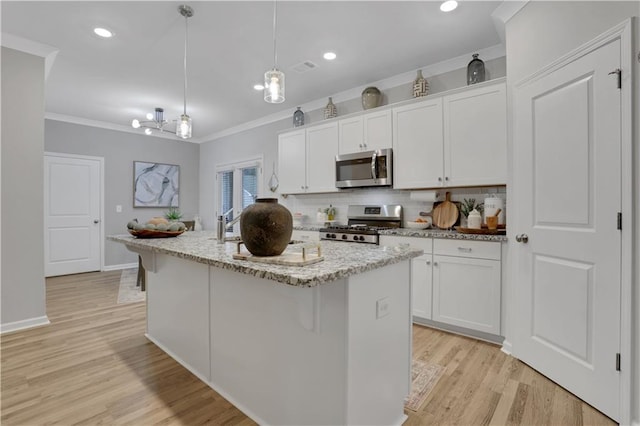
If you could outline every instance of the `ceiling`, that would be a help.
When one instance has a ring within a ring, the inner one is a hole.
[[[277,66],[286,73],[286,101],[281,104],[267,104],[252,86],[261,82],[264,72],[273,66],[273,1],[215,1],[193,2],[154,1],[71,1],[67,2],[1,1],[1,32],[54,47],[58,51],[46,82],[46,113],[71,121],[98,121],[109,127],[129,130],[132,118],[142,118],[156,107],[164,107],[167,120],[177,118],[183,107],[184,18],[177,11],[179,4],[189,4],[195,12],[189,23],[187,111],[194,123],[193,141],[207,141],[236,126],[278,113],[293,113],[295,107],[317,101],[347,90],[483,49],[502,44],[491,15],[501,2],[463,1],[455,11],[446,14],[439,10],[440,1],[277,1]],[[111,39],[103,39],[93,34],[93,27],[107,27],[116,34]],[[318,67],[302,73],[296,72],[294,66],[304,61],[312,61]],[[332,50],[339,56],[333,61],[324,61],[322,54]]]

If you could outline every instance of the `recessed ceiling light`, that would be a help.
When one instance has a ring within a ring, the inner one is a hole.
[[[333,60],[338,56],[333,52],[325,52],[323,56],[325,60]]]
[[[257,84],[252,87],[257,91],[259,91],[264,90],[264,86],[260,84]]]
[[[444,12],[448,12],[452,11],[457,8],[458,4],[457,1],[453,0],[450,0],[443,2],[440,7],[440,10]]]
[[[96,27],[98,28],[94,28],[94,33],[101,37],[105,38],[109,38],[113,36],[113,33],[107,29]]]

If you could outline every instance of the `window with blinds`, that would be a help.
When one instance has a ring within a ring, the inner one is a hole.
[[[218,209],[217,207],[218,215],[225,215],[225,219],[227,223],[237,216],[246,207],[254,203],[261,191],[262,171],[262,159],[258,160],[232,164],[218,167],[217,171]]]

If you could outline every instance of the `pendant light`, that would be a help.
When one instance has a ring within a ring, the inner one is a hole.
[[[193,9],[189,6],[185,5],[178,6],[179,13],[185,18],[185,28],[184,51],[183,69],[184,71],[184,94],[183,113],[178,120],[176,128],[176,135],[184,139],[189,139],[192,135],[192,121],[189,115],[187,115],[187,58],[188,36],[188,18],[192,17],[194,13]]]
[[[273,27],[274,65],[272,69],[264,73],[264,100],[269,103],[281,103],[285,101],[285,77],[284,73],[277,69],[277,53],[276,36],[277,14],[277,0],[274,0],[273,15]]]
[[[184,60],[183,62],[184,78],[184,96],[183,111],[178,120],[174,131],[168,126],[169,122],[164,119],[164,112],[163,108],[155,108],[155,113],[148,113],[144,122],[137,119],[132,120],[131,124],[133,128],[144,128],[145,135],[151,135],[154,130],[165,133],[174,133],[179,137],[183,139],[191,138],[192,134],[192,121],[187,112],[186,106],[187,102],[186,94],[187,92],[187,57],[188,35],[188,26],[187,22],[188,18],[192,17],[194,13],[193,9],[189,6],[185,5],[178,6],[179,13],[185,18]]]

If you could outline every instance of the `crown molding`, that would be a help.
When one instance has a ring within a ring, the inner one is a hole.
[[[49,112],[45,112],[45,119],[92,127],[129,133],[147,137],[154,137],[178,141],[183,141],[193,143],[199,143],[199,140],[190,139],[186,140],[179,138],[172,134],[168,133],[155,132],[151,135],[146,135],[142,132],[129,126],[122,125],[101,121],[55,113]]]
[[[330,95],[335,103],[349,100],[359,98],[364,88],[374,85],[382,90],[388,89],[412,82],[415,77],[415,70],[410,71],[384,79],[372,82],[334,94]],[[288,111],[281,111],[255,120],[214,133],[204,137],[200,138],[200,142],[213,142],[224,137],[245,131],[281,120],[290,118],[292,112]],[[428,65],[421,68],[425,78],[464,68],[468,65],[470,53],[456,57],[434,64]],[[472,53],[479,53],[485,61],[502,57],[506,55],[506,49],[504,44],[500,44],[476,51]],[[311,111],[322,108],[326,105],[326,97],[319,99],[300,105],[304,110]]]
[[[45,58],[45,65],[44,69],[45,73],[45,81],[47,78],[59,51],[57,48],[7,33],[2,32],[0,35],[0,44],[4,47],[16,50],[33,55]]]

